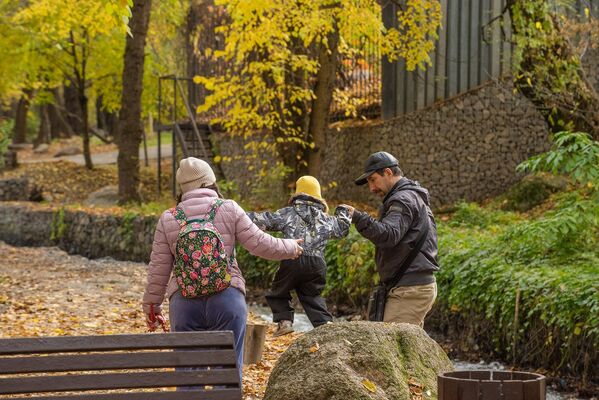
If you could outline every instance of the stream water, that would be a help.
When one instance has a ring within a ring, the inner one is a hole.
[[[496,361],[487,362],[482,360],[478,363],[454,359],[452,361],[456,370],[504,370],[506,367],[502,364]],[[297,332],[305,332],[309,331],[313,328],[305,313],[295,313],[294,322],[294,330]],[[546,399],[549,400],[582,400],[571,393],[558,392],[548,387]],[[272,322],[272,317],[270,309],[268,307],[257,305],[250,305],[250,311],[259,316],[267,322]]]

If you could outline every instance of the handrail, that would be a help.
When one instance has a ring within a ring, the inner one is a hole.
[[[182,98],[193,128],[194,133],[201,146],[201,149],[205,159],[208,159],[208,154],[204,145],[203,140],[200,133],[195,120],[195,117],[192,112],[188,101],[185,95],[182,87],[180,82],[178,78],[174,78]]]
[[[180,141],[184,157],[189,157],[190,155],[188,150],[187,145],[184,139],[183,133],[181,129],[177,123],[174,123],[173,126],[175,132]]]

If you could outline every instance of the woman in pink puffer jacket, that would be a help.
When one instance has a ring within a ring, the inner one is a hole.
[[[232,259],[227,271],[231,277],[230,287],[213,295],[193,298],[183,297],[176,278],[173,273],[175,248],[181,226],[170,210],[166,210],[157,223],[148,271],[147,285],[143,297],[143,307],[149,329],[156,329],[157,321],[155,317],[162,318],[161,306],[166,296],[169,300],[169,313],[172,331],[195,331],[230,330],[234,332],[238,366],[241,372],[243,364],[243,345],[246,325],[247,311],[245,300],[245,282],[236,260]],[[253,255],[273,260],[279,260],[297,258],[303,251],[295,239],[277,239],[262,231],[252,222],[241,207],[234,200],[224,200],[214,216],[214,226],[222,238],[226,254],[233,255],[236,240]],[[216,178],[211,168],[205,161],[191,157],[181,160],[176,178],[182,192],[182,199],[178,205],[184,212],[188,220],[203,218],[219,195],[215,182]]]

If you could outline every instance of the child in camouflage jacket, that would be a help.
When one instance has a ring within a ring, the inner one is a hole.
[[[319,182],[313,176],[301,176],[296,183],[296,193],[290,198],[288,206],[273,212],[251,212],[247,214],[261,230],[282,232],[285,238],[303,239],[303,254],[297,259],[282,261],[273,281],[271,291],[265,296],[273,314],[273,321],[278,323],[275,337],[293,332],[294,309],[291,305],[290,290],[295,290],[299,300],[313,326],[316,327],[331,321],[332,317],[321,294],[326,282],[326,264],[323,251],[329,239],[345,237],[349,231],[351,220],[348,209],[344,207],[336,207],[335,216],[327,215],[328,207],[321,195]]]

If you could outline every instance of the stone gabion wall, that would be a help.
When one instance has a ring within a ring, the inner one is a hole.
[[[213,143],[217,143],[216,147],[219,153],[226,161],[221,162],[221,168],[227,180],[234,181],[238,197],[250,196],[253,189],[261,178],[258,173],[264,164],[270,169],[276,164],[276,160],[269,151],[262,149],[260,154],[254,155],[252,150],[246,146],[247,141],[251,140],[271,142],[272,140],[271,136],[257,135],[253,138],[244,138],[240,136],[234,136],[220,132],[213,137]],[[273,197],[281,197],[283,193],[273,193]],[[283,191],[282,185],[279,191]]]
[[[508,81],[489,83],[467,93],[448,100],[429,108],[398,118],[382,122],[367,121],[349,126],[333,126],[327,136],[324,167],[318,177],[325,188],[324,196],[331,200],[376,205],[381,201],[369,193],[367,188],[354,186],[353,181],[361,173],[365,159],[373,152],[383,150],[390,152],[398,158],[405,175],[420,182],[430,190],[432,202],[436,206],[449,204],[459,200],[479,201],[502,192],[519,179],[515,169],[517,165],[532,155],[545,151],[549,148],[548,129],[543,119],[532,104],[522,96],[513,94],[513,88]],[[236,181],[241,189],[253,176],[257,166],[251,163],[262,162],[261,158],[256,161],[239,160],[231,162],[225,173],[228,179]],[[234,155],[243,144],[221,133],[220,148],[223,155]]]
[[[549,149],[548,129],[542,117],[528,100],[520,96],[514,96],[510,85],[503,83],[490,83],[468,93],[451,99],[433,107],[375,125],[356,126],[329,134],[327,140],[327,155],[322,176],[325,182],[334,180],[341,184],[330,191],[331,197],[368,202],[373,201],[367,189],[355,186],[352,181],[361,173],[364,161],[370,153],[380,150],[388,151],[396,156],[405,175],[420,182],[429,189],[433,204],[438,206],[452,203],[462,199],[479,201],[502,192],[519,179],[515,169],[518,164],[533,155]],[[347,149],[341,152],[335,155],[335,149]]]
[[[597,48],[589,48],[586,53],[582,60],[582,63],[589,81],[594,87],[597,92],[599,92],[599,47]]]
[[[30,203],[12,202],[0,203],[0,240],[14,245],[31,246],[57,246],[72,254],[79,254],[89,258],[112,257],[119,260],[126,260],[148,262],[158,216],[91,214],[81,211],[57,208]]]

